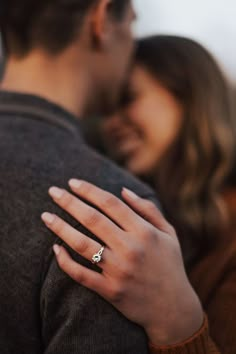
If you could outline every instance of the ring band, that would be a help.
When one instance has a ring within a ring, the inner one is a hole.
[[[92,258],[92,262],[93,264],[97,264],[101,262],[102,260],[102,256],[105,249],[104,245],[99,251],[98,253],[94,254]]]

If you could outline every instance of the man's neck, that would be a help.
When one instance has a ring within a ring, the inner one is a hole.
[[[84,68],[79,71],[79,67],[75,67],[73,60],[70,61],[66,58],[61,57],[59,58],[49,58],[37,52],[21,60],[12,58],[8,60],[4,77],[1,87],[4,90],[36,95],[46,99],[61,106],[78,117],[82,117],[84,113],[87,104],[89,88],[88,87],[89,81]]]

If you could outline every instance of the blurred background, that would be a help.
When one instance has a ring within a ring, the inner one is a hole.
[[[183,35],[196,40],[205,46],[215,57],[220,64],[232,88],[232,95],[233,105],[236,105],[236,4],[235,0],[200,0],[196,1],[182,0],[173,1],[171,0],[134,0],[134,4],[138,15],[138,19],[135,25],[135,32],[138,37],[157,33]],[[0,41],[0,77],[2,72],[2,61],[1,38]]]
[[[196,40],[205,46],[216,58],[227,78],[232,89],[232,103],[234,111],[236,112],[236,4],[235,0],[197,0],[199,1],[179,0],[175,1],[171,0],[134,0],[135,7],[137,11],[138,17],[135,27],[135,32],[137,36],[143,36],[157,33],[164,34],[168,34],[183,35]]]
[[[138,15],[138,19],[135,30],[138,36],[143,36],[149,34],[157,33],[185,35],[196,40],[208,48],[216,57],[221,64],[231,83],[236,84],[236,4],[235,0],[200,0],[196,1],[182,0],[172,1],[174,0],[134,0]]]
[[[235,0],[200,0],[196,1],[182,0],[172,1],[174,0],[134,0],[134,4],[137,11],[138,17],[135,27],[135,32],[137,36],[143,36],[156,33],[185,35],[198,41],[209,49],[215,56],[220,63],[230,82],[233,86],[236,86],[236,4]],[[0,59],[2,58],[1,49],[0,51]]]

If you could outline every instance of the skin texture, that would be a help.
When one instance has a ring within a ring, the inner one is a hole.
[[[110,156],[115,159],[121,161],[128,170],[137,175],[150,175],[168,148],[174,141],[180,129],[183,118],[183,107],[172,94],[155,79],[153,79],[146,69],[136,65],[133,71],[130,82],[130,92],[132,99],[131,103],[121,111],[102,121],[102,137],[106,148]]]
[[[142,199],[124,188],[122,195],[127,205],[111,194],[83,181],[71,180],[69,184],[74,193],[101,210],[105,215],[80,200],[65,190],[53,187],[49,190],[49,194],[58,205],[70,214],[94,234],[106,245],[102,261],[99,265],[102,270],[101,274],[86,268],[74,262],[63,247],[55,246],[54,250],[60,267],[71,277],[76,281],[93,290],[110,302],[129,319],[144,327],[152,343],[156,345],[171,345],[187,339],[199,329],[203,322],[203,312],[199,301],[188,280],[185,272],[179,243],[175,231],[151,202]],[[42,219],[46,225],[74,250],[88,260],[92,260],[92,256],[101,249],[101,244],[91,239],[74,229],[57,216],[47,212],[42,215]]]

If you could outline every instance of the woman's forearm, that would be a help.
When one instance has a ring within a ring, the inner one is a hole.
[[[169,346],[174,344],[183,342],[187,340],[198,332],[200,328],[202,328],[204,320],[204,315],[201,303],[197,295],[186,278],[186,283],[181,287],[181,291],[179,293],[179,297],[175,299],[175,304],[167,315],[165,319],[162,320],[161,325],[159,316],[156,316],[154,311],[149,323],[153,323],[151,327],[150,326],[145,328],[146,332],[151,343],[155,346]]]
[[[150,344],[150,354],[207,354],[221,354],[214,343],[210,337],[209,332],[207,317],[205,316],[203,325],[192,337],[175,345],[157,346]]]

